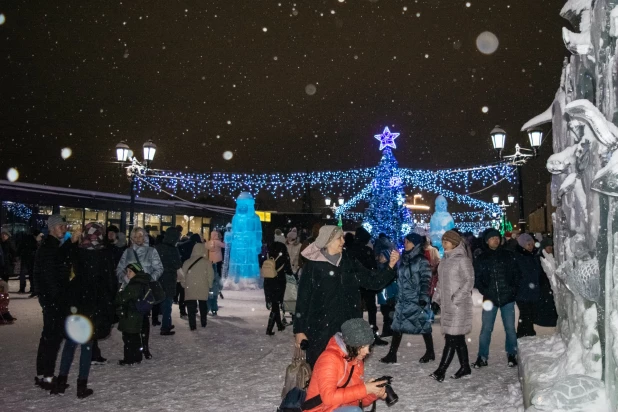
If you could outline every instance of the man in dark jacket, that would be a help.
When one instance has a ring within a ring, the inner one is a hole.
[[[172,329],[172,323],[171,318],[173,298],[176,292],[177,276],[177,270],[182,267],[181,256],[176,245],[180,237],[176,228],[171,227],[167,229],[162,243],[154,247],[159,254],[163,265],[163,274],[159,280],[166,294],[166,298],[161,303],[161,311],[163,316],[161,330],[160,334],[165,336],[176,334]]]
[[[515,300],[519,285],[521,274],[513,253],[500,246],[501,240],[500,232],[494,229],[488,229],[483,236],[488,248],[474,261],[475,281],[475,286],[483,296],[482,327],[479,340],[479,351],[477,360],[473,365],[476,369],[487,365],[491,336],[498,309],[500,309],[502,319],[506,334],[505,348],[509,367],[516,366],[517,340],[515,329]]]
[[[353,242],[347,249],[349,256],[357,260],[368,270],[376,270],[377,263],[372,249],[367,245],[371,238],[371,234],[362,227],[358,227],[355,232],[355,236]],[[380,338],[377,333],[378,329],[377,324],[377,310],[376,299],[378,291],[361,288],[360,291],[361,297],[368,314],[368,320],[375,333],[375,345],[382,346],[388,345],[388,342]]]
[[[19,293],[26,293],[25,289],[26,287],[26,279],[30,280],[30,297],[36,296],[36,294],[33,280],[34,260],[35,255],[38,248],[38,244],[36,238],[40,232],[37,229],[30,234],[25,234],[18,246],[17,253],[21,260],[20,283]]]
[[[515,256],[521,272],[521,280],[516,298],[517,305],[520,313],[517,331],[517,337],[535,336],[534,323],[536,316],[537,308],[540,298],[540,276],[543,274],[540,262],[537,256],[533,253],[535,241],[529,234],[525,233],[517,237],[518,244]]]
[[[57,356],[64,334],[64,321],[68,311],[67,292],[70,280],[71,262],[71,252],[73,248],[73,241],[77,241],[78,235],[74,234],[72,239],[61,244],[67,230],[65,219],[59,215],[51,215],[48,219],[49,234],[42,243],[35,256],[34,271],[34,277],[39,293],[38,299],[43,311],[43,329],[38,349],[37,358],[35,384],[48,391],[54,387],[53,380]]]

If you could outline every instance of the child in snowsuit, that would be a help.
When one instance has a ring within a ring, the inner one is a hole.
[[[142,329],[143,315],[137,310],[136,303],[143,294],[144,288],[149,286],[150,276],[144,272],[142,267],[137,263],[131,263],[126,267],[127,276],[129,283],[122,289],[118,293],[116,297],[116,310],[119,317],[119,321],[118,330],[122,332],[124,345],[124,359],[118,361],[120,366],[138,364],[142,361],[142,345],[140,333]]]
[[[8,308],[10,300],[9,293],[9,288],[8,284],[4,279],[0,279],[0,324],[11,324],[17,319],[13,317],[9,311],[9,308]]]

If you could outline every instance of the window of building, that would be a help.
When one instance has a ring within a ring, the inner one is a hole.
[[[64,217],[67,223],[69,232],[73,232],[76,230],[81,230],[83,225],[84,217],[84,209],[80,208],[71,208],[60,206],[60,215]]]
[[[93,222],[100,223],[98,224],[105,225],[106,223],[106,212],[104,209],[103,211],[94,209],[90,209],[86,208],[84,211],[84,224],[87,224]]]

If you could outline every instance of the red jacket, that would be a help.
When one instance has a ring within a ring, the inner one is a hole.
[[[341,334],[337,333],[330,340],[325,350],[320,356],[316,362],[307,392],[306,401],[320,394],[323,403],[319,406],[310,410],[312,412],[330,412],[341,406],[359,406],[359,399],[364,407],[368,406],[376,400],[376,396],[367,394],[364,382],[364,362],[356,360],[349,362],[345,359],[347,354]],[[340,388],[347,380],[353,365],[354,369],[351,379],[346,388]]]

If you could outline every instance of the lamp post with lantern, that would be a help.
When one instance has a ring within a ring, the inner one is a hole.
[[[501,208],[502,212],[502,222],[501,226],[502,230],[501,230],[503,237],[507,230],[506,223],[507,223],[506,216],[506,212],[507,208],[513,205],[515,198],[515,196],[509,193],[507,197],[508,204],[504,202],[504,199],[500,204],[500,199],[498,194],[493,194],[492,199],[493,203],[497,205]]]
[[[149,140],[143,144],[143,162],[139,162],[130,148],[124,141],[119,142],[116,146],[117,161],[124,165],[125,162],[130,162],[130,165],[126,169],[127,176],[130,182],[130,205],[129,228],[129,232],[130,234],[134,227],[135,203],[135,198],[136,192],[135,188],[136,182],[136,176],[141,175],[145,175],[149,165],[154,159],[157,147],[151,140]]]
[[[333,214],[336,214],[337,209],[345,203],[345,200],[343,196],[339,196],[337,200],[337,204],[333,203],[332,199],[329,197],[325,197],[324,202],[325,200],[325,206],[330,209],[332,210]],[[342,226],[342,219],[340,215],[339,218],[338,224],[341,228]],[[327,215],[327,218],[330,219],[330,215]]]
[[[518,225],[521,231],[525,231],[526,222],[524,212],[524,197],[522,173],[522,166],[526,164],[530,159],[538,157],[538,150],[542,144],[543,136],[543,131],[538,128],[534,128],[527,130],[531,149],[523,148],[518,144],[515,145],[515,153],[511,155],[503,155],[503,151],[505,147],[507,132],[497,125],[490,133],[493,147],[498,153],[501,159],[517,167],[519,220]],[[512,204],[509,196],[509,203]]]

